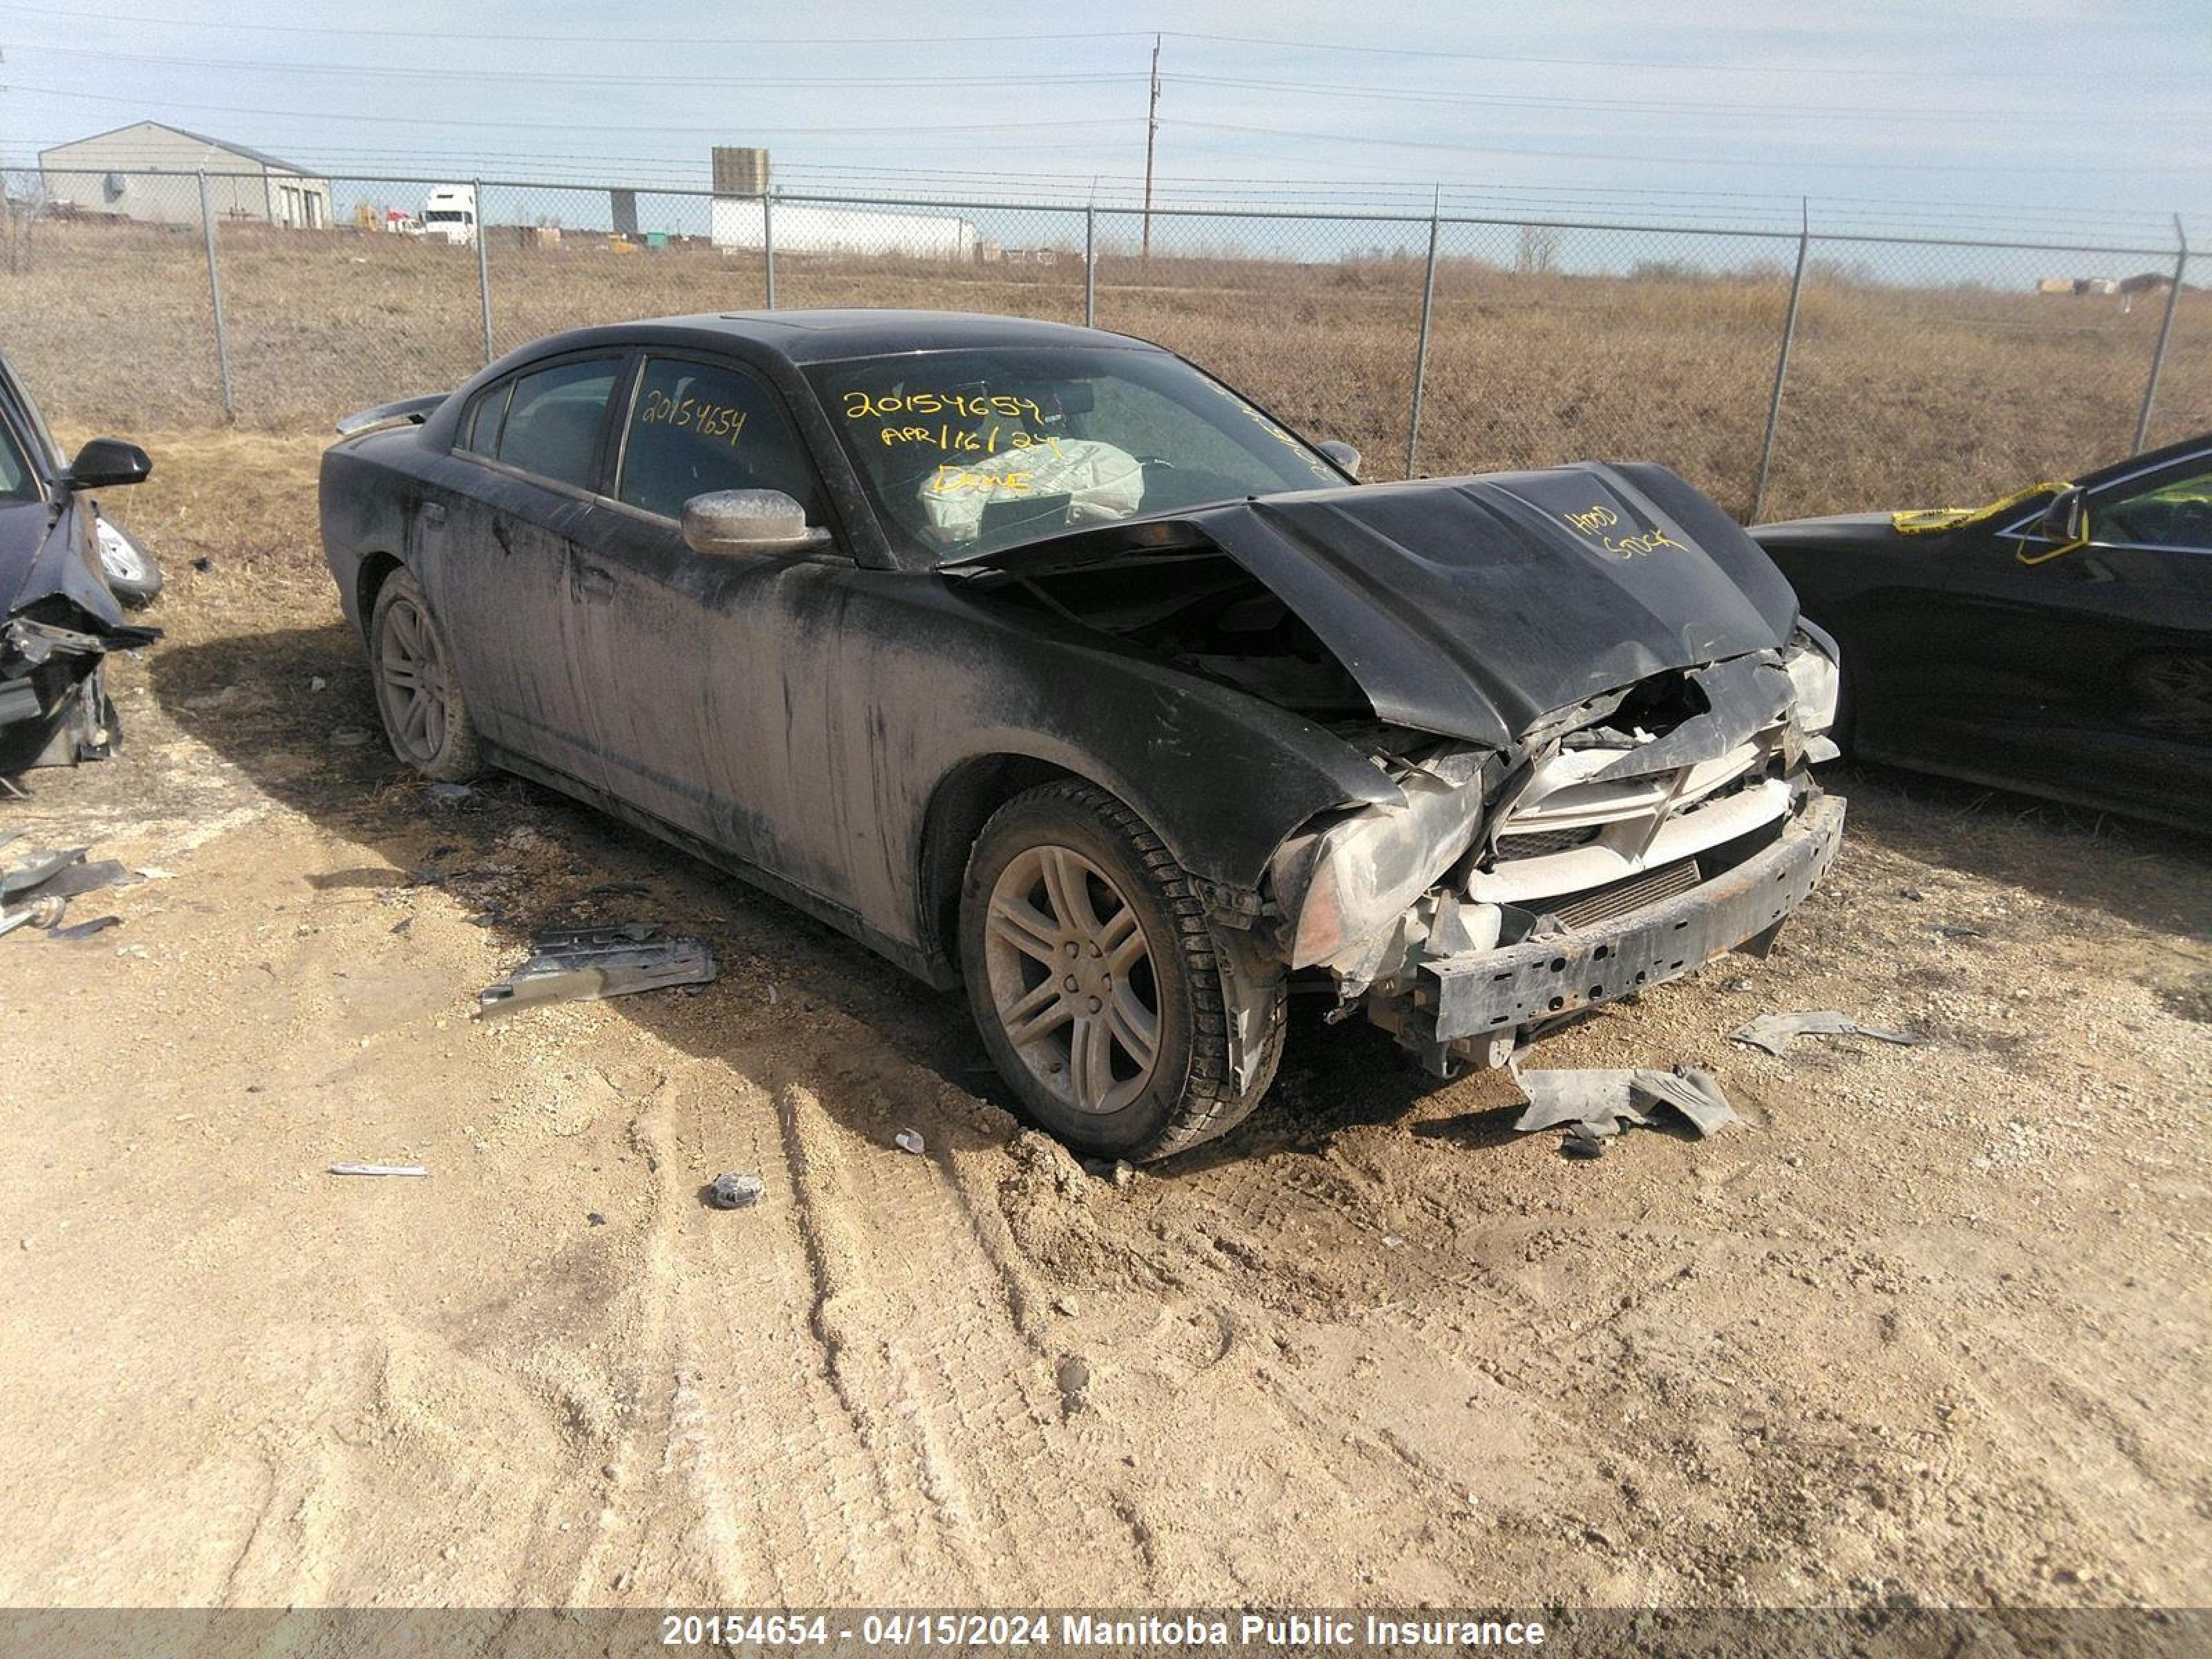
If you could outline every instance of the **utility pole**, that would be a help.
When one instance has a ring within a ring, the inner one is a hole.
[[[1142,259],[1149,263],[1153,185],[1154,157],[1158,125],[1157,114],[1160,94],[1159,67],[1162,36],[1157,33],[1152,57],[1142,236]]]

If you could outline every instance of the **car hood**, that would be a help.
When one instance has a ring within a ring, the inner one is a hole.
[[[1283,600],[1345,665],[1384,720],[1504,749],[1549,715],[1653,675],[1784,646],[1796,620],[1796,598],[1778,570],[1733,520],[1680,477],[1654,465],[1588,463],[1536,471],[1340,488],[1255,499],[1034,542],[943,567],[951,573],[997,571],[1018,577],[1206,542],[1225,553]]]

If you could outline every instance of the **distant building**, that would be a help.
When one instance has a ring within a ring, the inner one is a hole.
[[[42,182],[48,204],[82,214],[196,227],[200,223],[201,198],[196,173],[206,173],[208,204],[216,222],[258,222],[284,228],[321,228],[334,223],[330,181],[264,152],[147,120],[40,151]]]

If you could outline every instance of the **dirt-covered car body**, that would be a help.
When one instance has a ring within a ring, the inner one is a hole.
[[[1832,697],[1834,665],[1771,562],[1716,506],[1661,467],[1586,465],[1484,478],[1358,486],[1327,457],[1212,381],[1190,396],[1232,399],[1234,431],[1290,459],[1306,487],[1215,500],[1204,467],[1144,457],[1140,501],[1085,515],[1082,495],[998,504],[1036,520],[933,549],[901,532],[872,468],[878,447],[950,442],[912,388],[964,352],[1132,354],[1199,377],[1157,346],[1064,325],[928,313],[773,313],[580,330],[503,360],[447,398],[390,407],[325,453],[321,507],[327,555],[349,617],[364,624],[382,583],[406,567],[453,641],[471,716],[495,760],[585,797],[784,896],[939,985],[958,975],[952,933],[969,849],[994,809],[1044,779],[1080,778],[1134,811],[1188,874],[1222,944],[1224,1001],[1240,1066],[1262,1045],[1285,974],[1324,972],[1437,1066],[1500,1057],[1513,1032],[1676,974],[1778,926],[1834,854],[1842,811],[1809,779]],[[794,434],[817,544],[765,557],[694,552],[674,520],[625,505],[624,465],[655,416],[655,361],[714,362],[757,381]],[[485,412],[533,376],[598,359],[616,365],[585,484],[556,485],[483,455]],[[1039,417],[1085,454],[1084,418],[1056,404]]]
[[[1800,592],[1807,615],[1838,638],[1848,664],[1845,720],[1852,745],[1868,757],[2203,830],[2212,811],[2212,434],[2202,434],[2063,482],[2033,483],[1982,507],[1842,515],[1758,526],[1752,532]]]
[[[104,757],[116,743],[118,726],[104,685],[103,660],[109,652],[146,645],[159,637],[159,630],[130,624],[103,568],[98,508],[89,489],[136,483],[149,470],[143,452],[112,440],[94,440],[72,465],[66,464],[27,392],[0,358],[0,776],[35,766]]]

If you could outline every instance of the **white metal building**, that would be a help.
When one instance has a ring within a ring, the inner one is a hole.
[[[201,210],[198,173],[207,173],[209,205],[217,222],[245,221],[297,228],[324,228],[334,222],[330,181],[265,153],[152,121],[143,121],[43,150],[39,159],[47,201],[82,212],[161,223],[198,226]]]

